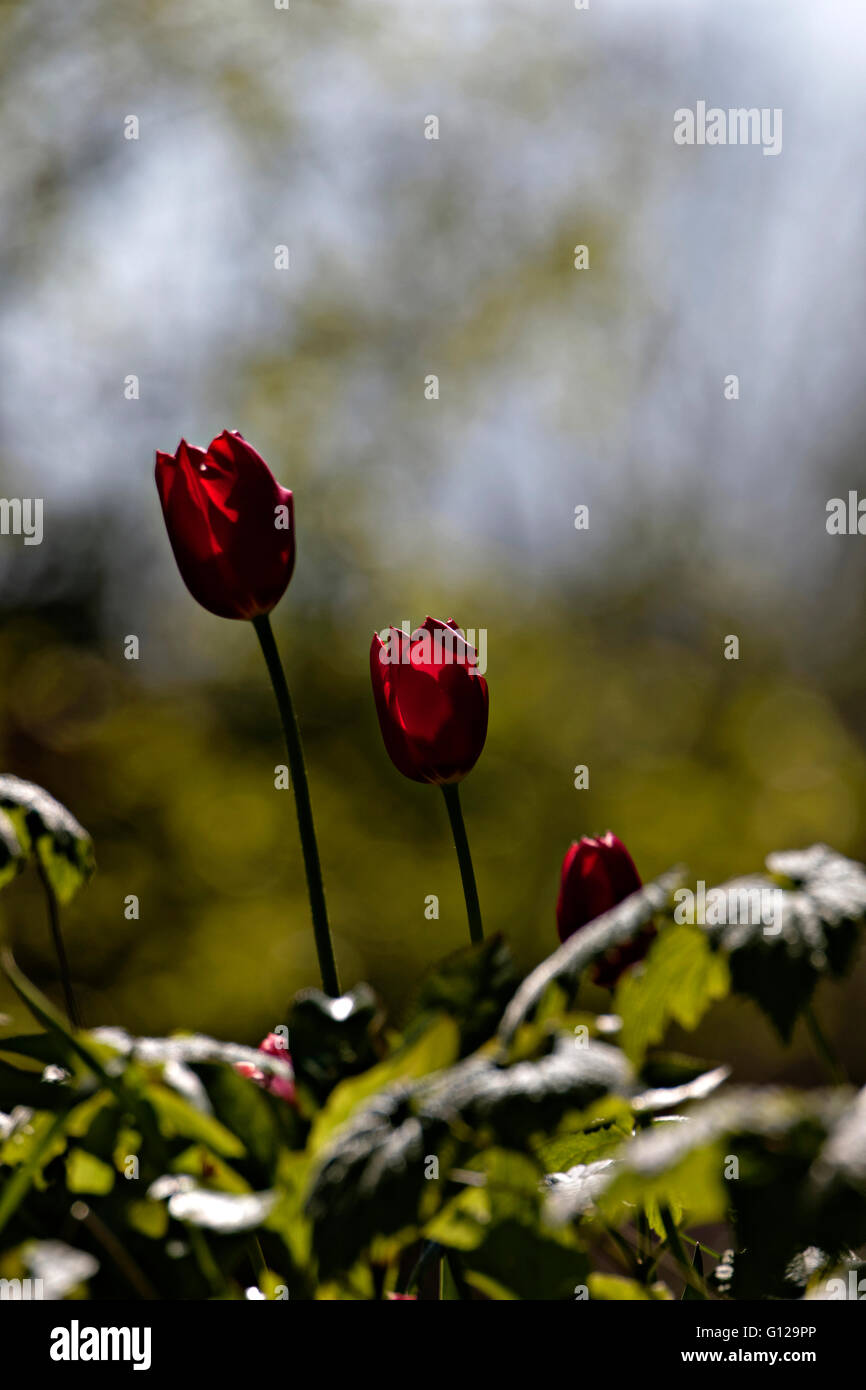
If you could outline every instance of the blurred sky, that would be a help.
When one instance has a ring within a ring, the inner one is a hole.
[[[471,566],[486,545],[516,549],[526,579],[603,564],[624,513],[645,526],[616,562],[637,565],[650,553],[651,517],[674,528],[684,512],[702,521],[707,565],[748,569],[756,585],[814,593],[813,567],[836,562],[823,534],[825,499],[863,475],[851,456],[862,419],[866,85],[862,81],[866,10],[848,1],[622,0],[576,11],[567,0],[328,3],[150,3],[120,7],[105,0],[33,1],[3,6],[3,297],[0,313],[0,420],[5,491],[45,496],[47,536],[65,508],[88,511],[105,494],[114,510],[104,543],[122,558],[164,564],[151,474],[153,451],[240,427],[299,493],[300,538],[305,530],[303,483],[309,472],[332,511],[344,505],[383,565]],[[674,110],[696,103],[783,108],[783,153],[771,159],[755,147],[681,148],[672,141]],[[590,503],[592,537],[575,544],[574,503]],[[13,586],[42,571],[32,552],[6,578]],[[590,245],[591,270],[572,270],[572,246]],[[290,245],[291,270],[273,270],[274,244]],[[722,399],[726,373],[740,375],[741,400]],[[141,377],[141,400],[123,400],[126,374]],[[424,401],[424,377],[439,374],[441,400]],[[440,117],[439,142],[423,139],[424,116]],[[139,116],[140,140],[123,139],[124,116]]]

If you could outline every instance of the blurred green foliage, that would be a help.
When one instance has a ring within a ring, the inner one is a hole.
[[[152,679],[154,637],[146,637],[140,662],[125,661],[121,634],[70,642],[44,614],[7,617],[2,638],[5,768],[47,787],[73,810],[95,839],[99,872],[65,916],[67,942],[87,1021],[155,1033],[183,1027],[254,1041],[282,1019],[290,994],[317,978],[292,794],[274,788],[274,768],[284,760],[276,713],[251,628],[211,618],[196,607],[176,579],[169,619],[191,635],[190,663]],[[560,859],[572,837],[611,828],[627,842],[645,878],[680,860],[709,883],[759,867],[768,848],[824,840],[856,854],[866,803],[866,758],[832,700],[774,659],[727,662],[720,657],[723,629],[706,620],[706,638],[696,645],[652,634],[628,603],[580,614],[555,597],[538,607],[490,601],[498,576],[482,586],[483,606],[456,592],[431,607],[443,615],[487,625],[491,716],[487,747],[463,790],[486,927],[506,933],[524,969],[545,955],[555,942],[554,908]],[[367,647],[372,628],[405,615],[391,605],[341,620],[307,622],[290,589],[275,622],[303,728],[335,942],[345,986],[366,978],[400,1016],[425,965],[464,945],[467,924],[441,794],[397,775],[383,749],[368,684]],[[6,889],[3,929],[24,969],[46,987],[57,982],[38,884],[26,876]],[[726,1006],[716,1019],[717,1052],[736,1053],[743,1070],[790,1067],[756,1014],[731,1015]],[[852,1063],[862,1066],[861,1044],[841,1028],[836,1042]],[[590,790],[574,790],[573,767],[589,765]],[[440,897],[438,922],[423,915],[428,894]],[[125,919],[124,900],[139,897],[140,920]],[[862,971],[849,986],[849,1007],[863,986]]]

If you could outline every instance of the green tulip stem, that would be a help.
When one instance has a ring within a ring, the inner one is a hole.
[[[442,789],[449,817],[462,880],[471,940],[475,944],[481,943],[484,939],[478,895],[473,865],[460,802],[458,783],[442,784]]]
[[[37,860],[37,870],[46,898],[51,933],[58,960],[63,991],[68,1019],[73,1028],[77,1030],[82,1027],[82,1020],[73,991],[69,966],[61,931],[59,906],[56,894],[50,879],[41,862]]]
[[[333,998],[339,997],[341,992],[329,926],[317,843],[301,738],[292,700],[268,615],[263,614],[253,620],[273,687],[283,728],[289,761],[289,769],[294,793],[317,953],[324,992]]]

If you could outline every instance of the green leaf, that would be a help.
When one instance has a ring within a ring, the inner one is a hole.
[[[26,1159],[21,1163],[0,1192],[0,1232],[14,1214],[41,1173],[44,1166],[56,1155],[58,1142],[61,1152],[66,1143],[63,1134],[64,1116],[39,1115],[34,1120]],[[3,1148],[3,1161],[7,1162],[5,1151],[11,1141],[7,1141]]]
[[[80,1102],[70,1114],[66,1128],[70,1137],[82,1140],[82,1146],[99,1157],[111,1157],[119,1122],[122,1115],[111,1093],[106,1090],[99,1090]]]
[[[63,1153],[67,1145],[66,1120],[62,1115],[53,1116],[50,1112],[33,1112],[26,1108],[17,1112],[16,1117],[7,1117],[0,1131],[3,1137],[0,1143],[0,1166],[16,1167],[25,1165],[40,1146],[47,1131],[54,1127],[54,1120],[58,1122],[51,1145],[43,1151],[40,1170],[54,1158]]]
[[[166,1235],[169,1225],[169,1217],[167,1207],[162,1203],[148,1199],[140,1199],[129,1202],[125,1209],[126,1221],[131,1228],[149,1239],[161,1240]]]
[[[125,1073],[117,1068],[116,1061],[109,1049],[93,1036],[83,1032],[73,1033],[51,1004],[19,970],[10,952],[4,948],[0,953],[0,967],[15,991],[28,1007],[33,1015],[58,1041],[65,1049],[69,1066],[78,1058],[86,1069],[114,1094],[120,1104],[131,1111],[142,1134],[152,1147],[152,1160],[159,1165],[163,1147],[151,1109],[136,1088],[127,1085]],[[101,1054],[106,1054],[104,1063]]]
[[[225,1158],[240,1158],[246,1151],[241,1140],[211,1115],[199,1111],[185,1099],[164,1085],[157,1083],[148,1083],[144,1092],[151,1104],[156,1115],[161,1133],[167,1139],[181,1137],[203,1143]]]
[[[629,972],[618,982],[613,1009],[623,1020],[620,1042],[627,1055],[638,1065],[643,1059],[649,1047],[661,1041],[669,1024],[676,1022],[689,1031],[694,1030],[712,1003],[725,997],[729,988],[729,976],[725,959],[714,950],[698,926],[671,924],[662,927],[651,948],[640,972]]]
[[[546,1180],[550,1193],[547,1208],[549,1217],[555,1226],[594,1211],[600,1196],[610,1184],[618,1169],[618,1161],[612,1157],[575,1165],[567,1170],[548,1174]]]
[[[460,1056],[473,1051],[495,1033],[503,1013],[519,982],[519,977],[506,942],[499,934],[464,949],[441,961],[421,984],[409,1015],[410,1023],[420,1016],[445,1013],[456,1021],[460,1031]]]
[[[470,1187],[426,1229],[428,1237],[448,1246],[456,1235],[455,1247],[462,1252],[461,1265],[466,1281],[477,1287],[497,1286],[498,1297],[556,1300],[572,1297],[575,1285],[585,1277],[587,1261],[571,1233],[546,1227],[541,1218],[542,1195],[537,1164],[523,1154],[492,1148],[472,1160],[471,1171],[483,1185]]]
[[[598,1204],[610,1220],[618,1220],[629,1207],[666,1204],[681,1212],[687,1224],[731,1219],[740,1249],[733,1279],[734,1298],[786,1297],[785,1273],[795,1255],[810,1245],[829,1250],[843,1225],[856,1241],[866,1218],[863,1195],[846,1186],[843,1204],[835,1208],[827,1200],[834,1190],[831,1174],[845,1168],[838,1155],[849,1151],[846,1132],[857,1149],[858,1111],[844,1091],[801,1093],[770,1088],[735,1089],[693,1106],[682,1123],[660,1123],[638,1135],[623,1151]],[[556,1191],[551,1196],[554,1218],[569,1219],[569,1202]]]
[[[277,1114],[286,1109],[284,1101],[271,1099],[261,1087],[236,1072],[233,1067],[206,1065],[200,1069],[216,1119],[235,1135],[243,1144],[247,1152],[260,1166],[269,1181],[273,1176],[277,1161],[281,1138]],[[288,1117],[294,1120],[294,1111]]]
[[[1,775],[0,780],[0,806],[11,823],[23,853],[34,857],[47,877],[59,902],[66,905],[86,883],[96,867],[91,837],[64,806],[41,787],[10,775]]]
[[[17,836],[14,824],[6,812],[0,811],[0,889],[16,877],[26,864],[26,855]]]
[[[293,1000],[287,1016],[293,1065],[298,1078],[321,1105],[338,1081],[367,1071],[378,1061],[384,1049],[382,1038],[384,1013],[375,995],[368,985],[361,984],[335,1001],[318,989],[303,990]]]
[[[113,1189],[116,1174],[112,1167],[84,1149],[76,1147],[69,1151],[66,1161],[66,1185],[69,1192],[82,1194],[104,1195]]]
[[[575,1286],[585,1283],[588,1265],[586,1254],[564,1243],[560,1233],[552,1233],[529,1224],[506,1218],[497,1221],[479,1246],[465,1257],[465,1275],[467,1282],[484,1287],[473,1275],[480,1274],[493,1280],[515,1298],[530,1300],[563,1300],[574,1297]]]
[[[426,1180],[429,1158],[436,1157],[443,1178],[479,1150],[495,1146],[518,1151],[533,1139],[550,1134],[567,1115],[577,1115],[615,1095],[628,1096],[634,1082],[628,1062],[619,1050],[595,1041],[578,1048],[571,1036],[557,1039],[547,1056],[506,1066],[482,1052],[413,1085],[393,1085],[364,1104],[335,1135],[322,1153],[306,1206],[314,1225],[316,1250],[326,1276],[349,1268],[374,1237],[413,1230],[420,1219],[429,1219],[442,1198],[442,1184]]]
[[[325,1107],[316,1118],[309,1143],[311,1152],[317,1152],[366,1100],[391,1085],[419,1079],[449,1066],[458,1056],[459,1038],[457,1025],[450,1017],[442,1016],[432,1021],[426,1019],[417,1025],[420,1035],[409,1039],[385,1060],[359,1077],[342,1081],[331,1094]]]
[[[568,997],[574,995],[581,976],[588,966],[608,951],[629,941],[660,912],[671,905],[673,894],[684,880],[683,870],[675,869],[661,876],[577,932],[523,981],[507,1008],[499,1030],[500,1039],[507,1047],[522,1023],[530,1019],[552,985],[559,984]]]
[[[242,1194],[252,1191],[250,1184],[233,1168],[205,1145],[195,1144],[184,1150],[171,1161],[171,1172],[188,1175],[195,1178],[198,1186],[211,1190]]]
[[[671,1292],[661,1281],[650,1285],[643,1285],[634,1280],[623,1276],[593,1272],[587,1278],[587,1285],[591,1299],[598,1301],[670,1301],[673,1297]]]
[[[547,1174],[564,1173],[578,1165],[584,1165],[610,1156],[631,1136],[630,1131],[614,1121],[590,1129],[562,1135],[537,1146],[535,1155]]]
[[[45,997],[19,970],[10,951],[6,949],[0,951],[0,966],[16,992],[30,1010],[34,1017],[56,1038],[68,1061],[73,1056],[78,1057],[99,1080],[116,1094],[122,1096],[122,1086],[115,1076],[108,1074],[94,1050],[86,1044],[86,1034],[75,1034]]]
[[[479,1229],[471,1242],[461,1239],[459,1249],[473,1249],[484,1239],[491,1222],[506,1217],[534,1225],[540,1214],[542,1199],[541,1174],[537,1161],[524,1154],[498,1147],[485,1150],[472,1158],[466,1169],[452,1175],[453,1182],[467,1184],[453,1201],[462,1204]],[[430,1224],[426,1232],[430,1239],[447,1243],[444,1235],[447,1222],[446,1210]]]
[[[451,1261],[448,1256],[442,1256],[440,1271],[440,1301],[460,1301],[461,1297],[458,1285],[453,1273]]]
[[[767,857],[769,872],[794,887],[781,889],[772,879],[758,876],[733,880],[721,886],[726,916],[749,917],[753,920],[710,923],[703,929],[715,947],[726,954],[729,961],[733,990],[754,1000],[773,1023],[784,1042],[789,1042],[798,1016],[810,1000],[821,975],[841,976],[850,968],[866,913],[866,868],[819,844],[807,850],[780,852]],[[777,894],[772,923],[764,923],[756,911],[744,912],[749,895],[758,891]]]

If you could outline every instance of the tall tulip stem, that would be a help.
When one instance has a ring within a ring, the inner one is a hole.
[[[442,784],[442,789],[449,817],[462,880],[471,940],[476,945],[484,940],[476,881],[459,796],[459,788],[457,783]]]
[[[324,992],[336,999],[341,993],[327,914],[322,876],[301,738],[292,700],[268,615],[264,614],[253,620],[275,694],[285,737],[292,785],[294,792],[316,947]]]

